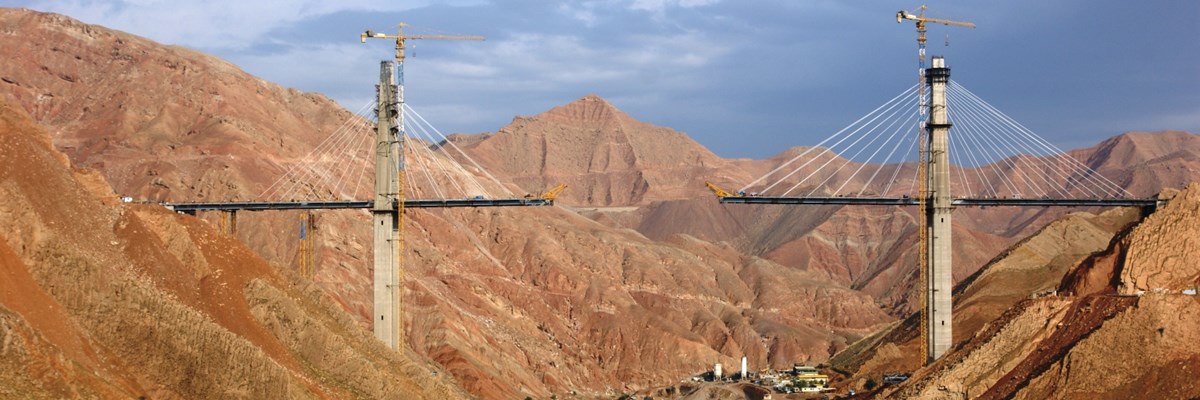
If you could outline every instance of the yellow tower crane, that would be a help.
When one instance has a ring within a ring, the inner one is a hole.
[[[896,20],[898,24],[906,20],[911,20],[915,21],[918,34],[919,55],[921,67],[924,67],[926,40],[926,23],[931,23],[972,28],[976,27],[975,23],[925,17],[925,11],[928,7],[923,4],[918,9],[916,14],[903,10],[896,12]]]
[[[391,242],[393,265],[394,270],[387,282],[381,283],[380,274],[376,271],[376,314],[380,313],[380,285],[386,286],[385,291],[391,293],[391,300],[382,303],[391,307],[391,320],[383,323],[391,325],[385,328],[375,327],[376,336],[395,349],[400,349],[405,341],[401,315],[401,302],[404,291],[404,249],[405,166],[405,141],[404,106],[405,100],[403,74],[405,42],[409,40],[464,40],[483,41],[483,36],[417,35],[406,35],[403,30],[407,24],[400,22],[395,36],[368,30],[360,34],[360,41],[365,44],[368,38],[395,40],[395,68],[398,73],[391,78],[392,82],[382,82],[378,107],[377,140],[391,149],[382,151],[377,150],[376,169],[395,167],[395,189],[387,188],[386,180],[379,177],[390,175],[390,171],[382,174],[377,170],[376,183],[376,212],[381,218],[385,213],[394,215],[394,224],[389,237],[385,240],[377,235],[375,239],[377,253],[382,243]],[[386,204],[390,204],[394,195],[395,210],[388,210]],[[394,91],[381,89],[384,84],[395,87]],[[381,258],[377,256],[375,268],[379,270]],[[375,324],[379,324],[379,318],[373,318]]]
[[[360,41],[364,43],[370,38],[395,40],[395,64],[385,61],[382,66],[378,96],[376,135],[377,144],[376,161],[375,203],[372,210],[375,233],[375,310],[373,320],[375,336],[394,349],[401,349],[405,342],[400,306],[404,291],[404,254],[405,238],[403,233],[405,222],[405,169],[404,78],[403,67],[407,40],[427,39],[438,40],[484,40],[483,36],[407,35],[402,31],[407,24],[400,23],[397,35],[389,35],[368,30],[360,34]],[[529,196],[516,202],[492,202],[479,198],[466,201],[468,207],[482,207],[520,205],[552,205],[556,197],[567,187],[561,184],[538,196]],[[436,206],[425,205],[421,207],[453,207],[449,205]]]
[[[918,170],[919,192],[917,196],[919,212],[918,224],[919,240],[918,263],[920,295],[920,343],[922,356],[926,361],[929,357],[928,338],[928,303],[927,294],[929,290],[928,273],[928,255],[926,251],[929,241],[927,228],[928,210],[927,203],[929,195],[927,166],[929,157],[927,140],[920,140]],[[926,23],[931,23],[971,28],[975,27],[975,23],[925,17],[927,6],[922,4],[915,14],[904,10],[898,11],[896,15],[897,24],[907,20],[915,21],[918,35],[918,54],[919,62],[918,85],[919,112],[921,116],[918,132],[925,133],[925,84],[924,79],[926,48]]]

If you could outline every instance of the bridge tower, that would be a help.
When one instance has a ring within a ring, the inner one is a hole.
[[[377,87],[377,111],[374,203],[371,210],[374,240],[373,305],[373,331],[376,337],[393,349],[399,349],[401,331],[400,316],[401,284],[399,263],[403,245],[400,233],[402,212],[397,206],[403,203],[400,192],[404,166],[400,114],[403,96],[398,90],[393,61],[382,61],[380,72],[380,81]]]
[[[953,210],[950,183],[948,151],[949,130],[952,125],[947,118],[946,85],[949,81],[950,71],[942,57],[934,57],[930,68],[925,70],[926,83],[929,87],[930,98],[929,107],[929,119],[926,125],[929,153],[926,179],[929,190],[924,212],[927,239],[926,244],[927,270],[924,275],[926,292],[925,311],[927,363],[931,363],[947,352],[953,344],[952,327],[952,286],[951,215]]]

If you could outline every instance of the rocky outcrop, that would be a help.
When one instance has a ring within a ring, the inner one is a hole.
[[[1107,247],[1118,231],[1135,221],[1139,215],[1136,209],[1113,209],[1101,214],[1073,213],[1044,227],[1040,231],[1002,252],[976,273],[962,280],[954,291],[954,335],[956,342],[966,340],[978,335],[997,319],[1026,299],[1053,293],[1065,275],[1069,274],[1074,266]],[[845,353],[837,355],[832,363],[841,370],[851,372],[854,377],[853,384],[860,388],[869,376],[879,382],[884,374],[920,368],[920,343],[917,317],[910,317],[903,322],[878,335],[870,341],[856,345]]]
[[[1200,266],[1194,260],[1200,260],[1200,185],[1193,184],[1179,194],[1161,209],[1132,231],[1124,245],[1127,249],[1126,260],[1120,273],[1120,283],[1117,293],[1129,295],[1149,292],[1164,293],[1178,293],[1187,289],[1196,290],[1200,285]]]
[[[1055,399],[1084,398],[1109,399],[1139,398],[1192,398],[1200,395],[1200,384],[1194,379],[1196,371],[1200,370],[1200,351],[1193,345],[1200,337],[1194,328],[1200,321],[1200,304],[1194,296],[1149,295],[1127,300],[1134,303],[1106,321],[1099,328],[1072,342],[1051,344],[1045,351],[1052,354],[1058,349],[1059,355],[1035,367],[1028,380],[1017,379],[1013,381],[1026,383],[1009,386],[1016,390],[999,387],[980,398]]]

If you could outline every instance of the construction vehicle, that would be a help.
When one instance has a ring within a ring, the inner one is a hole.
[[[564,191],[567,186],[566,184],[560,184],[555,187],[544,193],[540,197],[541,199],[546,200],[553,202],[560,193]]]
[[[728,197],[735,195],[734,194],[724,189],[717,186],[711,182],[705,182],[706,186],[719,198]]]

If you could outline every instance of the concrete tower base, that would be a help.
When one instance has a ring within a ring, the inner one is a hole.
[[[950,73],[942,57],[933,57],[931,68],[926,69],[925,76],[930,89],[929,118],[927,124],[929,157],[928,176],[930,192],[925,212],[927,219],[927,247],[926,296],[927,363],[939,358],[949,350],[953,344],[952,327],[952,302],[951,295],[953,287],[952,272],[951,229],[952,199],[950,193],[950,179],[948,153],[949,130],[951,126],[947,114],[946,87]]]

